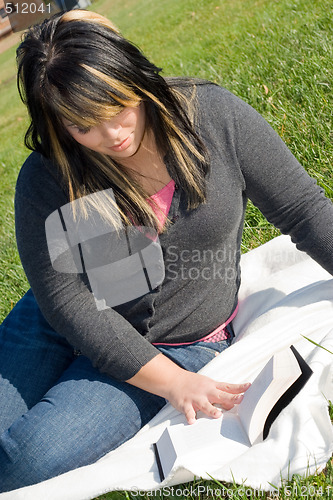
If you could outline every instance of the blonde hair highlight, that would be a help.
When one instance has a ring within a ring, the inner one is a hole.
[[[65,12],[62,16],[59,23],[64,22],[79,21],[94,22],[105,27],[118,34],[120,34],[119,30],[110,20],[99,14],[91,11],[83,10],[79,9],[76,9]]]
[[[96,198],[87,195],[112,188],[117,204],[111,198],[97,208],[102,217],[119,229],[119,217],[113,216],[116,207],[124,225],[141,224],[159,228],[160,224],[154,209],[158,209],[157,205],[151,200],[131,171],[115,161],[109,156],[96,152],[76,143],[76,157],[84,161],[82,165],[74,165],[70,142],[74,141],[64,129],[63,118],[82,128],[91,128],[104,121],[108,121],[126,107],[137,107],[141,104],[154,107],[155,122],[161,124],[163,134],[158,130],[160,143],[165,150],[159,150],[161,156],[167,154],[171,148],[173,162],[172,171],[189,197],[187,209],[194,209],[206,201],[204,175],[198,164],[207,165],[204,148],[194,131],[195,99],[195,84],[191,96],[187,97],[171,84],[167,84],[157,73],[158,69],[142,56],[138,49],[132,47],[129,53],[131,57],[134,51],[131,70],[136,80],[130,80],[131,72],[119,79],[112,73],[111,66],[106,68],[109,74],[94,67],[94,59],[90,56],[90,62],[83,56],[74,68],[80,78],[70,80],[70,89],[61,90],[64,82],[57,86],[52,80],[47,80],[48,86],[38,107],[34,102],[35,109],[42,107],[47,130],[44,134],[42,126],[34,128],[34,115],[41,122],[37,110],[33,116],[32,105],[28,104],[32,119],[32,124],[26,136],[26,145],[33,144],[36,150],[47,151],[58,167],[68,190],[69,201],[79,200],[80,216],[87,218],[89,214],[89,204],[93,204]],[[117,43],[121,46],[111,50],[122,50],[123,45],[128,42],[122,37],[114,24],[101,15],[92,12],[77,9],[67,12],[53,22],[53,31],[43,35],[49,41],[45,45],[45,65],[49,65],[50,71],[62,53],[53,48],[53,43],[58,29],[67,36],[71,37],[72,30],[66,30],[66,25],[76,22],[91,23],[96,25],[93,36],[101,32],[103,42],[110,36],[111,44]],[[22,47],[18,53],[19,73],[27,94],[27,85],[24,78],[24,58],[26,54],[23,41]],[[147,81],[137,77],[134,68],[137,60],[144,60]],[[94,78],[96,80],[100,98],[96,100]],[[100,69],[104,67],[106,52],[101,57]],[[85,85],[84,71],[90,84]],[[36,58],[36,71],[41,67]],[[122,71],[118,61],[118,74]],[[167,220],[163,231],[171,221]],[[101,26],[108,31],[98,30]],[[162,91],[158,88],[162,81]],[[163,92],[169,93],[165,99]],[[137,80],[144,83],[133,83]],[[119,58],[120,52],[115,52]],[[31,57],[29,62],[35,59]]]

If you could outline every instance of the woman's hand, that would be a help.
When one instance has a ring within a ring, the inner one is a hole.
[[[168,400],[176,409],[185,414],[187,420],[189,424],[194,423],[197,411],[201,411],[210,417],[217,418],[221,415],[221,410],[213,405],[216,404],[227,410],[233,408],[235,404],[239,404],[243,398],[243,394],[251,384],[233,384],[218,382],[206,376],[184,370],[164,355],[160,353],[140,369],[138,373],[127,382],[154,394],[161,396]]]
[[[167,398],[174,407],[181,412],[184,413],[189,424],[195,423],[196,417],[196,412],[200,410],[205,414],[213,418],[218,418],[221,414],[221,410],[213,404],[217,404],[226,410],[230,410],[243,399],[243,394],[251,384],[230,384],[216,381],[210,378],[200,374],[185,371],[178,377],[174,384],[170,389]]]

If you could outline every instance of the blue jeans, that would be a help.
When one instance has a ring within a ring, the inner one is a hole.
[[[36,483],[85,465],[91,464],[135,435],[166,403],[164,399],[101,373],[94,368],[87,357],[75,354],[73,347],[50,327],[41,314],[31,290],[17,304],[0,327],[0,493]],[[216,343],[199,342],[186,346],[163,346],[158,349],[185,369],[196,372],[227,347],[232,341],[226,340]]]

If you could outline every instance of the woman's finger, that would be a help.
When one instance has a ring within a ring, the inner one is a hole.
[[[228,410],[232,409],[236,404],[240,404],[243,399],[243,394],[232,394],[220,391],[219,395],[219,399],[218,403],[222,406],[223,409]]]
[[[217,404],[225,410],[229,410],[233,408],[237,404],[241,403],[243,399],[244,395],[244,385],[242,391],[237,389],[237,392],[227,392],[217,387],[215,392],[211,394],[210,399],[209,397],[209,402],[213,404]]]
[[[185,410],[184,413],[187,420],[188,424],[193,424],[196,420],[196,413],[193,407],[191,406],[189,406],[188,409]]]
[[[227,383],[219,382],[215,387],[221,391],[232,394],[238,394],[243,393],[249,388],[251,384],[250,383],[236,384]]]

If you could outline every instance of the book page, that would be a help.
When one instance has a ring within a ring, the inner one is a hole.
[[[242,424],[252,444],[263,439],[263,432],[265,421],[272,408],[284,393],[301,374],[301,370],[292,350],[289,348],[276,353],[269,361],[253,382],[250,388],[245,392],[244,397],[238,408],[238,413]]]
[[[312,370],[292,346],[275,354],[266,364],[244,395],[243,401],[232,410],[223,412],[221,417],[217,419],[212,419],[198,411],[196,424],[178,424],[166,428],[161,437],[154,446],[156,457],[159,467],[161,478],[166,477],[170,472],[172,468],[178,465],[191,470],[196,468],[198,464],[198,452],[200,456],[200,463],[206,467],[215,465],[218,459],[219,467],[239,456],[252,445],[263,439],[263,430],[267,435],[271,424],[283,408],[287,405],[303,386],[311,375]]]
[[[197,462],[197,454],[200,453],[200,461],[204,463],[208,468],[209,464],[214,464],[218,458],[218,464],[224,464],[223,455],[226,462],[238,456],[251,446],[249,441],[236,412],[224,412],[220,418],[216,419],[211,419],[207,417],[199,418],[194,425],[183,424],[179,424],[166,428],[156,445],[164,477],[166,477],[174,466],[181,465],[186,468]],[[228,453],[224,455],[224,449],[228,449]]]

